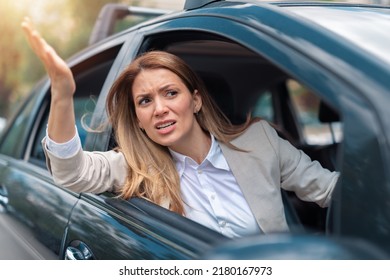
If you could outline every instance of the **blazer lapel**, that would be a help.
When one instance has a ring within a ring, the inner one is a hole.
[[[287,223],[285,218],[283,205],[280,190],[280,186],[270,182],[269,167],[269,160],[261,160],[262,148],[255,148],[263,146],[260,139],[249,130],[243,135],[231,142],[238,147],[249,150],[249,152],[243,152],[234,150],[220,143],[221,149],[235,178],[243,193],[254,215],[261,230],[266,233],[273,232],[288,231]],[[256,152],[250,151],[252,149],[257,149]],[[266,158],[270,155],[264,154],[264,157]],[[256,145],[253,144],[255,139]]]

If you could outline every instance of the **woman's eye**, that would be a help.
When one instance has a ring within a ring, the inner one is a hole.
[[[171,90],[169,91],[167,91],[166,96],[171,97],[176,95],[177,93],[177,91]]]
[[[150,102],[150,99],[148,98],[143,98],[139,100],[138,104],[141,105],[145,105]]]

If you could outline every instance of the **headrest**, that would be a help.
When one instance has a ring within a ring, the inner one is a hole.
[[[322,123],[326,123],[339,122],[340,120],[340,118],[339,113],[327,104],[325,102],[321,101],[320,103],[319,112],[319,119]]]

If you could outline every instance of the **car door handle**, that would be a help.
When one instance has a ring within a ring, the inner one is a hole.
[[[5,207],[8,203],[8,193],[6,187],[4,185],[0,185],[0,204],[4,206]]]
[[[66,248],[65,253],[65,260],[93,260],[95,259],[91,251],[85,243],[80,241],[72,241],[70,245]]]

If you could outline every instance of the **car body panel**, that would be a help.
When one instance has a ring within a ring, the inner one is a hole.
[[[112,196],[107,196],[103,195],[99,197],[83,194],[82,198],[73,211],[70,223],[66,245],[79,240],[84,242],[89,248],[95,259],[191,259],[198,258],[203,252],[212,248],[213,243],[221,242],[226,239],[223,236],[217,235],[214,241],[209,243],[199,237],[196,237],[195,232],[187,232],[179,227],[179,220],[176,228],[170,225],[162,219],[157,219],[141,210],[134,203],[123,201],[118,203]],[[213,233],[208,229],[204,229],[206,235]],[[164,211],[164,208],[157,211]],[[100,227],[95,227],[97,223]]]
[[[6,214],[8,219],[12,217],[14,223],[10,225],[9,230],[13,229],[19,233],[19,238],[27,247],[34,248],[35,252],[33,256],[39,258],[47,258],[56,259],[62,252],[62,243],[70,214],[73,207],[77,200],[77,196],[54,185],[47,172],[42,177],[42,168],[36,168],[36,170],[22,161],[18,160],[9,160],[6,165],[0,165],[2,169],[2,180],[1,184],[3,192],[6,190],[7,196],[7,201],[3,205],[3,215]],[[39,246],[33,244],[43,244]]]

